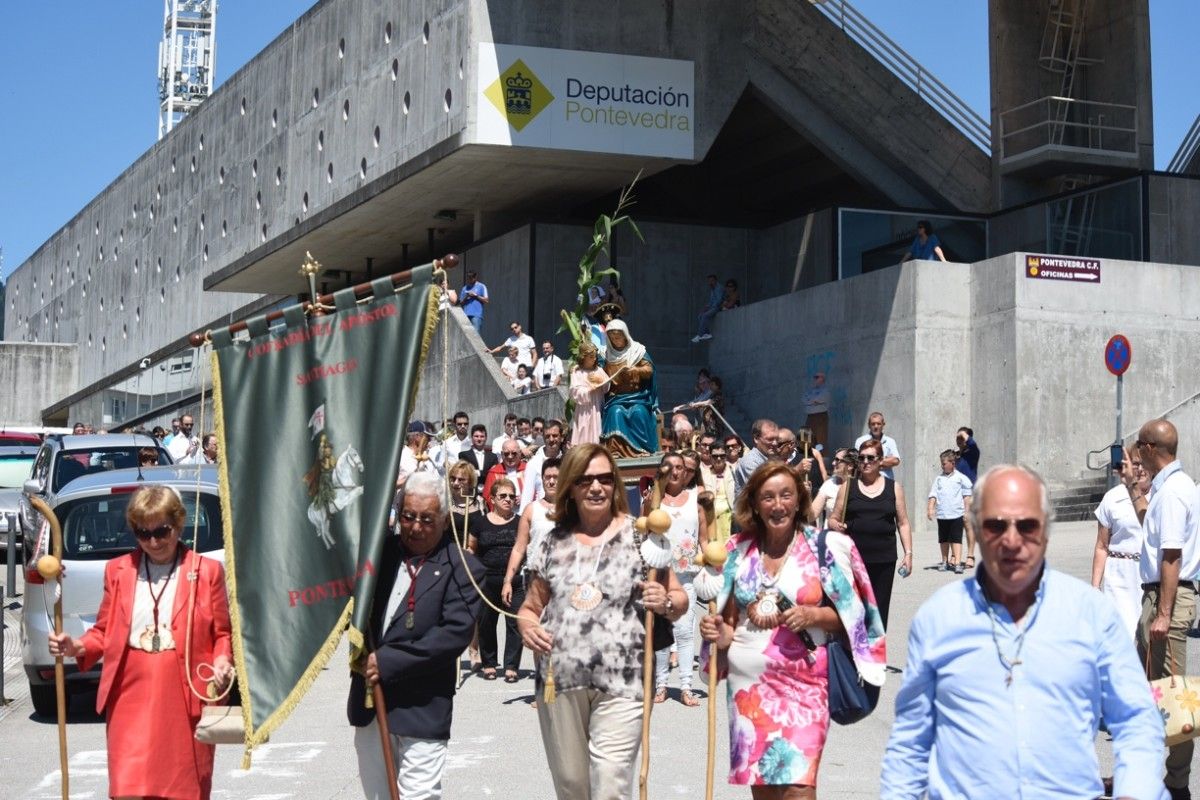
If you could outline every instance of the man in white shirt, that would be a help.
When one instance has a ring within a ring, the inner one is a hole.
[[[453,418],[454,436],[446,441],[444,445],[449,459],[453,460],[472,447],[472,443],[470,435],[470,417],[465,411],[457,411]]]
[[[1149,678],[1153,680],[1170,674],[1187,675],[1187,633],[1196,609],[1196,581],[1200,574],[1200,494],[1194,481],[1184,472],[1177,458],[1178,434],[1174,424],[1162,418],[1146,422],[1139,431],[1135,446],[1146,471],[1152,478],[1149,500],[1137,486],[1132,470],[1124,470],[1130,477],[1123,477],[1144,531],[1139,567],[1143,590],[1142,611],[1137,632],[1137,642],[1141,664],[1149,663]],[[1189,740],[1168,749],[1165,784],[1173,800],[1190,797],[1189,786],[1193,741]],[[1168,646],[1173,659],[1166,659]]]
[[[534,361],[534,352],[536,348],[536,343],[532,337],[522,331],[522,326],[515,321],[510,324],[511,335],[500,345],[491,349],[490,353],[495,353],[507,348],[516,348],[518,352],[518,363],[532,369]]]
[[[563,364],[560,358],[555,355],[553,345],[549,340],[542,342],[542,355],[534,368],[533,373],[535,384],[539,389],[551,388],[560,385],[564,372]]]
[[[561,458],[563,454],[561,447],[563,439],[563,425],[559,420],[553,419],[545,423],[543,430],[544,445],[535,452],[529,460],[524,471],[525,479],[521,490],[519,511],[523,511],[529,503],[533,502],[543,497],[545,493],[541,478],[542,465],[546,458]]]
[[[492,445],[492,450],[497,456],[501,456],[503,444],[510,439],[515,439],[517,436],[517,415],[510,412],[504,416],[504,432],[493,440]]]
[[[444,476],[446,456],[445,451],[434,439],[431,432],[423,422],[418,420],[410,423],[406,437],[406,443],[401,453],[398,489],[409,475],[420,472],[431,472]]]
[[[172,438],[168,451],[175,463],[185,463],[185,459],[195,458],[200,448],[200,441],[198,437],[193,436],[193,417],[189,415],[182,415],[180,419],[180,431]]]
[[[890,480],[895,480],[893,469],[900,464],[899,450],[893,438],[884,434],[885,420],[881,412],[875,411],[870,414],[868,420],[868,427],[869,433],[858,437],[855,443],[856,450],[865,442],[871,439],[881,441],[883,456],[881,463],[881,474]]]

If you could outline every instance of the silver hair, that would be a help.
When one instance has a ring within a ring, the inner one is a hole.
[[[1015,471],[1023,474],[1033,479],[1038,484],[1040,495],[1040,508],[1045,521],[1043,529],[1044,533],[1048,536],[1053,518],[1053,509],[1050,502],[1049,491],[1046,483],[1039,473],[1027,466],[1020,464],[999,464],[990,468],[977,479],[973,489],[970,513],[972,526],[977,536],[980,530],[982,499],[985,493],[987,484],[994,475],[1006,471]]]
[[[417,472],[409,475],[403,487],[403,496],[434,497],[438,502],[437,515],[439,519],[445,519],[445,505],[443,501],[445,490],[444,482],[436,473],[428,472]],[[403,509],[403,500],[399,505]]]

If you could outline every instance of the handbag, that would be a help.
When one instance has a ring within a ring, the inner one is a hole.
[[[1171,747],[1200,736],[1200,720],[1197,713],[1200,708],[1200,678],[1175,675],[1176,667],[1169,643],[1166,648],[1170,667],[1170,675],[1150,681],[1151,693],[1163,719],[1166,746]],[[1150,673],[1150,648],[1146,650],[1146,673]]]
[[[212,745],[221,744],[241,744],[245,742],[245,727],[242,707],[238,705],[216,705],[232,691],[233,685],[232,680],[224,693],[217,694],[213,683],[209,683],[209,696],[201,696],[191,684],[191,641],[200,562],[204,558],[195,552],[196,563],[191,573],[186,635],[185,640],[185,667],[189,690],[203,702],[201,716],[194,732],[194,738],[199,742]],[[197,665],[197,674],[200,666],[207,666],[212,669],[211,665]]]
[[[878,702],[880,692],[879,688],[862,680],[843,636],[839,637],[830,637],[825,644],[828,669],[828,703],[830,718],[837,724],[848,725],[862,720],[874,710]],[[817,543],[818,556],[821,564],[825,564],[827,531],[823,530],[818,534]],[[824,604],[833,606],[825,595]]]

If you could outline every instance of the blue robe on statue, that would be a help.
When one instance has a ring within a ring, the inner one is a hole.
[[[620,394],[608,393],[605,397],[602,414],[602,442],[614,436],[618,436],[626,440],[633,450],[646,453],[656,453],[659,448],[656,413],[659,407],[656,374],[652,373],[650,380],[637,391]],[[647,353],[642,359],[653,367],[653,362]]]

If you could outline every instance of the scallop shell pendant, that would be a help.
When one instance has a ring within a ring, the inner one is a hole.
[[[577,610],[588,612],[593,610],[602,602],[603,594],[595,584],[585,581],[575,586],[569,598],[570,605]]]

